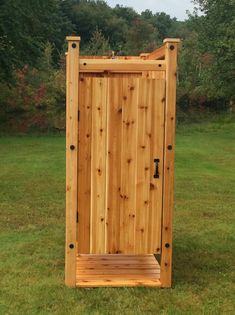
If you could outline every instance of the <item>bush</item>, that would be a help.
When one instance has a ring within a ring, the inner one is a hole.
[[[49,43],[45,46],[44,53],[40,59],[36,68],[26,65],[14,73],[15,80],[14,84],[8,85],[6,83],[2,83],[0,87],[3,92],[0,105],[0,117],[5,128],[26,132],[32,130],[46,131],[55,129],[64,130],[65,128],[65,65],[64,67],[65,57],[61,58],[61,68],[59,69],[54,68],[52,62],[52,53],[53,47]]]

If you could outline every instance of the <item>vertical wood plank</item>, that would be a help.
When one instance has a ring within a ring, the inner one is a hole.
[[[134,78],[123,78],[123,99],[122,122],[122,142],[121,165],[121,191],[120,198],[121,196],[120,215],[120,251],[123,253],[134,253],[135,235],[136,205],[136,170],[137,148],[137,104],[138,98],[139,80]]]
[[[151,108],[151,130],[150,135],[151,141],[150,164],[150,187],[149,185],[150,193],[149,217],[148,236],[148,253],[160,253],[161,247],[161,235],[162,205],[163,171],[163,156],[164,134],[164,120],[165,92],[165,80],[152,79],[151,82],[152,86],[150,95],[151,101],[150,100]],[[154,163],[154,159],[159,159],[158,167],[159,173],[159,178],[153,178],[156,170],[156,164]]]
[[[160,278],[162,287],[170,287],[172,280],[172,221],[173,203],[174,169],[175,124],[176,89],[177,52],[177,47],[179,40],[166,39],[164,42],[165,44],[166,73],[166,98],[165,121],[164,153],[164,173],[163,196],[162,230],[162,244],[161,267],[161,271]]]
[[[106,232],[105,225],[106,203],[106,136],[107,132],[106,125],[107,85],[108,81],[107,78],[92,78],[92,131],[91,154],[91,236],[90,234],[91,242],[91,253],[105,253]]]
[[[79,128],[78,135],[79,141],[78,164],[78,253],[90,253],[90,213],[91,201],[90,203],[91,195],[91,140],[92,132],[91,128],[92,118],[92,100],[91,96],[92,92],[92,82],[91,78],[80,78],[79,83]]]
[[[75,287],[76,283],[76,274],[77,234],[76,228],[77,228],[76,218],[77,212],[77,163],[78,149],[77,151],[78,143],[78,90],[79,68],[79,46],[80,38],[78,37],[68,38],[68,49],[66,73],[66,127],[66,233],[65,256],[65,284],[70,287]]]
[[[138,115],[137,138],[137,167],[136,190],[136,226],[135,249],[135,254],[147,253],[147,249],[149,218],[149,191],[150,169],[150,144],[151,122],[151,106],[153,105],[151,101],[152,91],[152,80],[146,79],[140,79],[140,84],[138,102],[137,107]]]
[[[122,78],[109,78],[109,83],[107,105],[107,180],[106,184],[107,204],[107,217],[106,221],[107,233],[107,253],[119,253],[120,221],[120,211],[121,177],[121,140],[122,112],[122,99],[123,95],[122,86]]]

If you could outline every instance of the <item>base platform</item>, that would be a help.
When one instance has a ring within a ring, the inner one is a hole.
[[[79,287],[129,287],[140,286],[157,287],[161,286],[160,279],[160,265],[153,255],[134,255],[112,254],[101,255],[95,254],[82,254],[77,256],[76,286]]]

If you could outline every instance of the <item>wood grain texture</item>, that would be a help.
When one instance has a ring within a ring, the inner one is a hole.
[[[78,253],[90,253],[90,220],[91,198],[91,149],[92,127],[92,78],[80,78],[79,83],[79,121],[78,136],[79,140],[78,161]]]
[[[150,190],[149,203],[149,212],[148,231],[147,252],[152,253],[161,253],[161,232],[162,210],[162,199],[163,173],[163,155],[164,133],[164,117],[165,95],[165,80],[160,80],[152,79],[151,82],[152,87],[151,89],[151,93],[149,93],[150,101],[149,100],[151,111],[151,121],[150,123],[151,127],[150,138],[151,136],[150,155],[150,179],[149,186]],[[154,175],[156,168],[154,161],[155,158],[159,159],[158,169],[159,171],[159,178],[154,178]]]
[[[165,55],[165,48],[164,46],[160,46],[162,47],[158,48],[152,52],[146,55],[144,59],[149,60],[153,59],[152,60],[156,59],[154,60],[164,59]]]
[[[139,83],[138,79],[132,78],[123,78],[123,98],[122,102],[123,106],[122,111],[122,140],[121,163],[121,172],[120,209],[120,253],[134,253],[135,237],[136,204],[136,174],[137,152],[137,107]]]
[[[138,124],[137,167],[137,189],[136,212],[136,249],[135,253],[160,253],[161,245],[161,220],[162,206],[163,158],[164,117],[165,91],[165,81],[152,79],[148,80],[140,79],[140,85],[141,87],[138,104]],[[160,177],[154,179],[155,167],[154,159],[159,159],[159,169]]]
[[[152,80],[141,79],[139,81],[139,85],[137,109],[138,114],[137,125],[137,158],[136,181],[136,219],[135,234],[136,232],[135,241],[135,253],[137,254],[146,253],[147,251],[148,231],[149,219],[149,197],[150,189],[149,185],[150,177],[150,147],[151,122],[151,118],[152,106],[155,105],[151,102],[152,88]]]
[[[65,283],[70,287],[129,286],[154,286],[170,287],[172,274],[172,221],[174,170],[176,77],[176,64],[178,39],[165,39],[164,46],[152,53],[112,59],[104,56],[79,59],[79,37],[68,37],[68,53],[66,57],[66,222]],[[159,178],[153,178],[156,168],[154,161],[159,158]],[[153,253],[161,254],[161,268],[154,258]],[[152,60],[153,58],[165,58],[165,60]],[[80,120],[78,124],[78,108],[80,112]],[[76,222],[78,212],[80,217]]]
[[[77,225],[76,221],[77,209],[77,161],[78,153],[77,149],[78,145],[78,121],[77,117],[78,111],[78,90],[79,68],[79,41],[75,41],[76,47],[72,47],[73,42],[69,40],[68,47],[68,53],[66,57],[67,62],[66,65],[66,229],[65,252],[65,282],[67,286],[74,287],[76,283],[75,279],[76,271],[77,240]]]
[[[80,62],[80,70],[81,72],[86,71],[94,72],[99,71],[126,71],[124,72],[131,71],[147,71],[145,70],[153,71],[158,71],[165,70],[165,61],[149,60],[127,60],[107,59],[81,59]]]
[[[100,287],[139,286],[160,286],[160,267],[153,255],[119,255],[79,255],[77,259],[76,287]]]
[[[163,41],[165,42],[166,74],[166,94],[165,117],[165,125],[164,148],[164,166],[163,170],[164,174],[163,195],[163,203],[162,226],[162,244],[161,267],[161,282],[163,287],[170,287],[172,280],[172,220],[173,204],[174,182],[174,170],[175,124],[176,93],[176,81],[177,59],[177,44],[180,40],[169,40],[171,39]]]
[[[91,151],[91,214],[90,249],[90,253],[105,253],[106,235],[105,223],[106,209],[106,136],[107,132],[106,123],[107,115],[106,111],[107,107],[107,78],[92,78],[92,128]]]
[[[162,174],[164,111],[165,80],[161,80],[129,77],[106,78],[84,77],[80,83],[81,91],[81,103],[85,109],[81,107],[81,117],[84,121],[80,123],[81,133],[79,138],[87,138],[81,141],[80,164],[85,171],[83,177],[81,169],[80,185],[81,204],[90,212],[91,227],[90,232],[91,253],[160,253],[160,249],[162,198],[162,176],[153,182],[154,164],[154,158],[159,158],[161,162],[159,168]],[[79,236],[81,253],[88,253],[88,242],[84,238],[89,230],[89,213],[81,213],[81,222],[79,217],[79,224],[83,225],[86,218],[87,228],[81,227]],[[90,175],[92,179],[91,186],[91,196],[89,192],[89,185]],[[91,160],[90,157],[90,140],[91,142]]]
[[[107,115],[107,179],[106,183],[107,207],[106,227],[107,229],[107,244],[106,253],[117,253],[121,250],[119,248],[120,238],[120,201],[121,179],[121,162],[122,140],[121,128],[122,126],[122,111],[123,81],[119,78],[109,78],[108,82]]]

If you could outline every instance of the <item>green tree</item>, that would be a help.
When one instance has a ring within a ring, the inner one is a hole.
[[[84,50],[83,51],[84,54],[95,55],[110,55],[111,53],[111,49],[109,43],[109,41],[103,36],[102,32],[97,29],[92,33],[92,36],[88,44]]]
[[[63,3],[63,7],[65,8],[65,12],[67,16],[73,24],[75,29],[75,33],[80,35],[83,43],[87,45],[93,35],[93,32],[97,29],[101,31],[103,35],[109,42],[113,49],[116,49],[125,42],[126,35],[127,29],[127,25],[124,19],[116,14],[112,8],[108,6],[106,2],[99,0],[98,1],[92,0],[89,1],[85,0],[65,0]]]
[[[235,68],[235,31],[235,1],[233,0],[224,1],[216,0],[198,0],[194,2],[197,3],[204,14],[200,19],[197,16],[191,17],[194,27],[198,34],[199,50],[202,55],[202,83],[205,87],[206,92],[208,97],[213,98],[223,98],[230,101],[235,99],[235,82],[234,78]]]
[[[158,37],[157,31],[153,26],[152,24],[145,20],[140,18],[134,20],[131,27],[129,29],[127,35],[126,49],[127,53],[132,54],[138,54],[142,52],[148,52],[153,50],[156,46],[157,37]]]
[[[151,10],[146,10],[141,13],[142,18],[143,18],[150,23],[151,23],[158,33],[158,42],[162,42],[164,38],[168,37],[172,37],[173,33],[175,36],[175,30],[177,22],[176,18],[171,19],[171,17],[165,13],[163,12],[153,14]]]
[[[114,14],[118,17],[124,20],[127,24],[129,27],[133,22],[133,21],[139,17],[138,13],[132,8],[128,7],[124,7],[120,5],[116,5],[116,6],[113,10]]]
[[[64,36],[72,31],[72,23],[66,18],[61,9],[61,1],[57,0],[2,0],[0,4],[0,37],[1,49],[0,62],[2,77],[7,80],[12,69],[22,67],[26,64],[31,65],[35,65],[35,63],[42,53],[44,45],[47,42],[53,43],[55,48],[53,57],[55,61],[59,59],[59,52],[61,49],[64,42]]]

